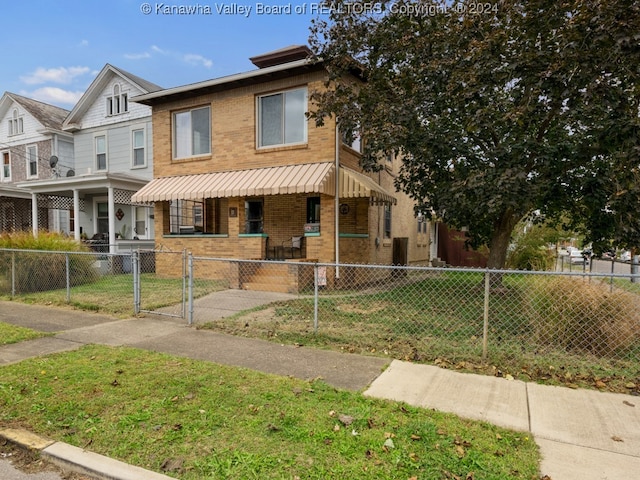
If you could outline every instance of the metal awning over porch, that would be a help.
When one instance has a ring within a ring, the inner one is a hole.
[[[156,178],[150,182],[132,196],[132,203],[149,203],[173,200],[200,200],[206,198],[214,198],[309,193],[321,193],[334,196],[335,192],[335,166],[333,162],[279,166],[264,168]],[[350,169],[340,167],[340,196],[345,198],[362,197],[371,197],[381,201],[395,203],[395,199],[371,179]]]
[[[280,166],[274,167],[200,174],[155,178],[132,197],[132,202],[147,203],[174,200],[200,200],[204,198],[214,198],[303,193],[330,193],[334,180],[334,165],[329,162],[308,164]]]

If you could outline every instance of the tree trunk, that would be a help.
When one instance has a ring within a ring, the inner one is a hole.
[[[487,262],[487,268],[492,269],[503,269],[505,266],[508,249],[511,239],[511,235],[521,216],[514,213],[511,209],[507,209],[495,223],[492,238],[489,247],[489,254]],[[501,286],[502,280],[502,273],[491,274],[490,283],[492,288]]]

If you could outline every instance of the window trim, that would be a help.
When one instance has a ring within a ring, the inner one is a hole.
[[[94,135],[93,139],[94,159],[94,164],[96,171],[103,172],[108,171],[109,164],[108,151],[108,146],[107,137],[106,133],[102,133],[104,134]],[[104,152],[98,152],[98,147],[97,143],[99,138],[104,138]],[[102,154],[105,156],[105,168],[100,168],[98,156]]]
[[[105,105],[107,117],[124,114],[129,112],[128,105],[129,107],[128,97],[128,93],[123,91],[123,89],[120,83],[114,83],[111,94],[106,97]]]
[[[210,104],[206,104],[188,109],[177,110],[171,113],[171,132],[172,142],[172,160],[181,160],[199,157],[208,156],[212,155],[212,119],[211,114],[212,110]],[[199,110],[204,110],[205,108],[208,112],[207,118],[208,118],[208,152],[193,154],[193,124],[191,120],[189,127],[190,131],[189,140],[190,144],[189,145],[190,154],[183,156],[177,156],[177,131],[178,125],[176,119],[177,115],[185,113],[191,113],[190,119],[192,119],[193,112]]]
[[[12,112],[12,115],[9,119],[8,136],[12,136],[19,135],[24,133],[24,124],[23,115],[20,115],[18,109],[14,108]]]
[[[11,154],[10,150],[5,150],[0,153],[0,181],[6,182],[10,182],[12,177],[11,160]],[[8,176],[5,172],[5,165],[8,167]],[[9,162],[5,164],[5,157]]]
[[[26,155],[25,159],[26,163],[26,175],[28,179],[38,178],[39,174],[38,155],[38,147],[34,143],[30,145],[26,145]],[[31,167],[32,163],[36,165],[35,166],[35,173],[32,173]],[[33,158],[30,152],[31,148],[34,151]],[[34,161],[32,162],[32,157]]]
[[[147,160],[146,129],[143,125],[142,127],[131,127],[131,168],[134,169],[143,168],[147,166]],[[137,132],[142,132],[142,146],[137,148],[135,144],[135,136]],[[135,164],[136,157],[135,153],[137,149],[142,149],[142,158],[143,160],[141,164]]]
[[[263,149],[278,148],[282,147],[308,144],[308,120],[306,116],[308,109],[309,97],[307,85],[256,95],[256,149]],[[303,119],[303,140],[292,142],[286,142],[286,133],[285,129],[286,123],[286,102],[282,102],[282,143],[276,143],[263,146],[262,112],[262,99],[279,95],[285,96],[288,92],[304,91],[304,111],[302,115]]]

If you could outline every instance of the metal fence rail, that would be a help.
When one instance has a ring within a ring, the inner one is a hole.
[[[122,315],[150,312],[185,318],[186,323],[211,323],[213,327],[229,333],[277,339],[293,343],[330,345],[348,351],[384,353],[393,358],[417,361],[478,362],[500,363],[504,359],[520,358],[523,365],[531,359],[555,359],[570,355],[636,364],[640,359],[640,284],[636,275],[615,273],[498,271],[494,270],[368,265],[343,265],[285,261],[244,260],[197,257],[185,252],[139,251],[126,254],[0,250],[0,296],[54,304],[65,304]],[[220,315],[219,292],[244,292],[240,314]],[[246,301],[253,295],[257,302]]]

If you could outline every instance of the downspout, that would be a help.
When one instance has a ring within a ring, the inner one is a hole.
[[[340,191],[339,187],[340,181],[340,164],[339,160],[340,146],[340,137],[338,124],[338,120],[336,117],[335,126],[335,181],[334,213],[335,247],[335,261],[336,265],[335,272],[335,278],[340,279],[339,264],[339,204],[340,200],[339,195]]]

